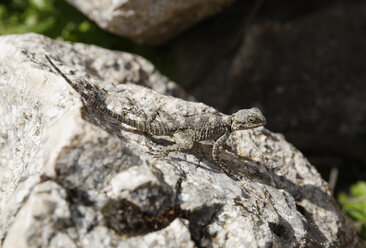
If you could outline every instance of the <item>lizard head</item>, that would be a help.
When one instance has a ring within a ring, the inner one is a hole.
[[[232,115],[232,122],[231,127],[232,131],[250,129],[258,127],[263,126],[266,124],[266,120],[262,113],[259,109],[254,107],[255,108],[248,109],[244,109],[240,110]]]

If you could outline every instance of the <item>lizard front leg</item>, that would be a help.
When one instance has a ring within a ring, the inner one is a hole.
[[[219,152],[220,146],[222,146],[226,141],[229,137],[230,136],[230,132],[226,132],[226,133],[217,139],[214,144],[212,150],[212,155],[213,159],[217,162],[219,162]]]

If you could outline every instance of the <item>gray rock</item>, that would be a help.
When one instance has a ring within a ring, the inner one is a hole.
[[[163,0],[156,1],[142,0],[101,0],[95,1],[66,0],[80,10],[91,19],[95,21],[100,27],[120,36],[127,37],[137,42],[151,44],[161,44],[168,40],[173,38],[201,20],[217,13],[231,4],[235,0],[187,0],[183,1]]]
[[[52,56],[63,71],[73,79],[83,78],[107,90],[107,104],[116,112],[126,109],[141,112],[141,116],[148,115],[159,108],[173,115],[192,115],[216,111],[203,104],[168,96],[172,94],[185,96],[177,86],[155,71],[152,65],[140,57],[120,52],[113,52],[93,46],[55,41],[35,34],[0,37],[0,138],[0,210],[0,238],[2,247],[239,247],[362,247],[361,241],[347,223],[323,180],[314,168],[300,152],[285,140],[282,135],[272,133],[264,128],[234,133],[221,153],[224,167],[231,171],[230,175],[221,172],[211,158],[211,146],[209,142],[196,145],[192,150],[185,152],[173,152],[168,157],[156,158],[154,151],[168,144],[169,138],[153,136],[137,132],[128,126],[120,125],[83,106],[79,97],[58,74],[54,73],[45,59],[44,54]]]

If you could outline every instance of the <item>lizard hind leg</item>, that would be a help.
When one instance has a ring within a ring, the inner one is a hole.
[[[172,125],[177,125],[175,118],[174,118],[167,112],[160,107],[162,106],[157,106],[159,107],[155,109],[150,116],[149,115],[148,121],[152,122],[156,121],[156,117],[159,116],[162,122],[168,123],[172,123]]]
[[[176,132],[173,136],[173,138],[175,142],[176,143],[172,145],[164,148],[159,151],[164,155],[168,155],[170,152],[177,151],[182,151],[191,149],[193,146],[194,142],[191,137],[187,133],[180,131],[181,132]]]

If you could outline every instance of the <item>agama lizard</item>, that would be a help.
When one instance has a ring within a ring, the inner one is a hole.
[[[129,118],[126,114],[119,114],[112,111],[95,95],[91,95],[83,91],[87,90],[84,81],[84,86],[73,82],[52,62],[46,54],[46,58],[52,66],[82,98],[91,108],[120,122],[135,128],[139,131],[161,136],[169,136],[174,139],[175,144],[167,147],[162,150],[163,153],[168,153],[172,151],[179,151],[191,149],[195,141],[214,140],[214,144],[212,150],[212,156],[215,161],[219,161],[219,147],[224,144],[233,131],[251,129],[262,126],[266,124],[266,119],[258,108],[242,109],[231,115],[213,115],[207,116],[187,117],[166,123],[160,122],[153,122],[145,120],[137,120]],[[89,89],[95,88],[91,84],[87,83]]]

